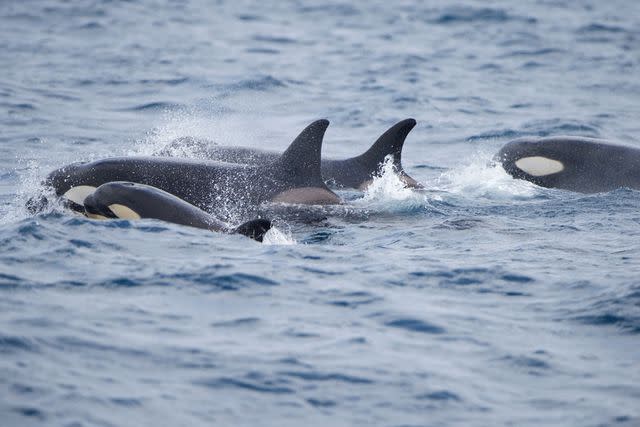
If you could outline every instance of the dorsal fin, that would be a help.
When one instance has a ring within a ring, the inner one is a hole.
[[[323,183],[321,172],[321,149],[324,135],[329,123],[325,118],[314,122],[307,126],[296,138],[282,155],[279,160],[283,170],[286,170],[289,176],[294,177],[298,181]]]
[[[394,164],[400,165],[401,161],[401,153],[406,137],[416,124],[414,119],[410,118],[398,122],[381,135],[373,145],[363,154],[355,158],[368,169],[375,171],[384,160],[387,155],[393,155]]]

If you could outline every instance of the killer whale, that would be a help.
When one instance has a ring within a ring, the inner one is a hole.
[[[241,234],[261,242],[265,234],[271,227],[271,221],[264,219],[256,219],[242,224],[238,227],[231,228],[208,213],[169,193],[154,187],[130,182],[110,182],[100,186],[85,198],[83,202],[85,213],[88,217],[98,219],[107,218],[134,219],[149,218],[220,232]]]
[[[605,140],[574,136],[557,136],[540,138],[520,138],[507,143],[497,154],[495,158],[509,174],[518,179],[526,180],[543,187],[563,189],[583,193],[605,192],[624,187],[634,189],[640,189],[640,149],[631,147],[613,144]]]
[[[98,187],[109,182],[124,181],[147,185],[165,191],[206,212],[221,216],[223,212],[234,211],[234,217],[266,201],[308,204],[340,204],[340,198],[328,188],[321,177],[320,162],[322,141],[329,122],[325,120],[317,120],[305,128],[282,155],[270,162],[258,165],[243,165],[221,162],[155,157],[109,158],[97,161],[71,164],[54,171],[45,179],[45,184],[53,188],[56,195],[67,199],[72,208],[83,212],[84,200]]]
[[[405,140],[409,133],[416,126],[416,121],[410,118],[398,122],[381,135],[367,151],[358,156],[342,160],[332,159],[322,159],[321,166],[322,177],[327,183],[338,187],[364,189],[369,185],[387,156],[391,156],[396,171],[407,187],[418,188],[423,187],[418,182],[407,174],[402,167],[401,158],[402,151]],[[170,156],[186,147],[191,154],[206,159],[242,164],[260,164],[273,161],[278,158],[279,154],[275,152],[243,147],[238,147],[214,145],[211,141],[189,137],[183,137],[175,140],[157,154],[164,156]]]

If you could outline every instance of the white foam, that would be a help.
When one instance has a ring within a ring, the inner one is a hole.
[[[354,201],[356,206],[378,211],[397,212],[413,211],[417,209],[421,209],[429,206],[428,198],[425,192],[421,191],[416,191],[406,186],[398,174],[395,167],[391,156],[387,156],[380,170],[378,176],[374,176],[372,181],[366,190],[363,197]]]
[[[465,164],[442,173],[436,182],[434,188],[444,192],[456,195],[463,195],[469,197],[479,197],[493,199],[534,198],[540,190],[535,185],[527,181],[515,179],[505,172],[503,168],[492,161],[493,155],[488,153],[478,153],[469,160]]]
[[[297,244],[290,231],[284,232],[275,227],[273,227],[265,233],[262,243],[266,245],[293,245]]]

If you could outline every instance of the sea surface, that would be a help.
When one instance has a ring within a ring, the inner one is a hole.
[[[640,426],[640,192],[626,189],[591,195],[542,188],[511,178],[490,160],[503,144],[518,136],[569,134],[603,138],[640,148],[640,2],[619,0],[437,1],[229,1],[5,0],[0,2],[0,427],[17,426]],[[345,205],[327,213],[309,208],[311,220],[301,221],[273,211],[276,227],[262,245],[241,236],[214,233],[151,220],[92,221],[55,207],[35,216],[26,213],[24,202],[39,192],[46,173],[70,162],[119,155],[153,154],[180,136],[206,137],[218,143],[283,150],[313,119],[330,119],[322,153],[340,159],[361,153],[390,125],[409,116],[419,121],[403,148],[404,169],[426,187],[419,192],[402,188],[392,170],[385,168],[367,192],[343,191]]]

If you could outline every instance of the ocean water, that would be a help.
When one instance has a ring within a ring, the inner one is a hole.
[[[640,148],[640,3],[629,0],[429,1],[308,2],[100,0],[0,2],[0,426],[212,426],[640,426],[640,192],[624,189],[591,196],[543,188],[509,178],[490,158],[506,141],[519,136],[568,134],[604,138]],[[346,158],[364,151],[388,126],[409,116],[419,121],[405,143],[403,159],[406,171],[426,186],[421,192],[404,189],[388,166],[367,192],[342,191],[346,204],[329,211],[307,209],[312,221],[301,221],[273,210],[277,228],[262,245],[248,239],[153,221],[93,221],[56,209],[31,217],[23,203],[40,190],[40,181],[51,170],[70,162],[119,155],[152,154],[179,136],[205,137],[221,143],[282,150],[311,120],[329,118],[323,153]]]

